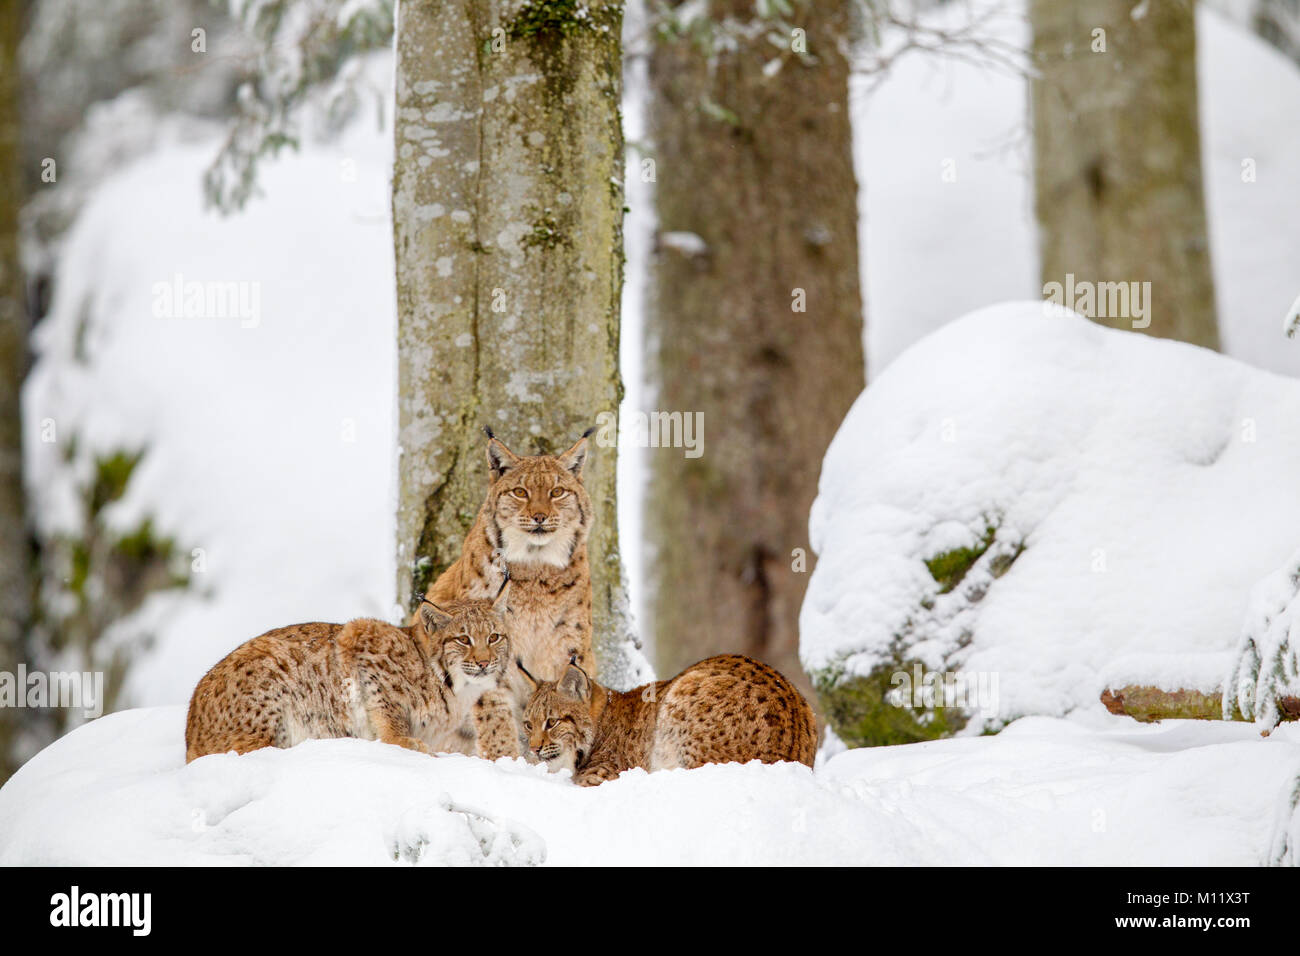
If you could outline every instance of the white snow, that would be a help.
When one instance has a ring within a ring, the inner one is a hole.
[[[659,234],[658,241],[661,248],[676,251],[689,257],[696,257],[706,255],[709,251],[707,243],[698,234],[687,231],[666,231]]]
[[[811,673],[838,669],[861,676],[891,659],[891,641],[901,634],[907,654],[932,670],[997,676],[997,722],[1029,714],[1053,715],[1094,707],[1107,676],[1213,690],[1227,672],[1252,586],[1295,550],[1300,524],[1300,383],[1192,346],[1104,328],[1039,301],[992,306],[943,327],[899,357],[860,395],[827,452],[809,526],[818,557],[801,615],[801,658]],[[989,526],[997,528],[993,545],[952,592],[942,594],[923,561],[954,548],[977,546]],[[990,566],[997,553],[1012,555],[1021,544],[1024,550],[1000,579]]]
[[[725,765],[650,774],[636,770],[598,788],[577,788],[570,779],[518,761],[425,755],[360,740],[312,741],[289,750],[213,756],[183,765],[183,709],[171,707],[115,713],[70,733],[30,761],[0,791],[0,865],[389,864],[951,864],[1259,864],[1286,843],[1285,797],[1300,766],[1300,727],[1285,727],[1263,740],[1250,725],[1184,722],[1148,727],[1103,714],[1087,725],[1046,718],[1023,719],[995,737],[842,752],[814,771],[800,765]]]
[[[896,61],[885,76],[856,75],[851,82],[865,308],[869,382],[910,345],[954,317],[997,301],[1041,297],[1033,200],[1033,160],[1027,113],[1028,91],[1023,75],[970,50],[961,58],[909,53]],[[1300,151],[1300,71],[1276,50],[1218,12],[1197,5],[1198,61],[1204,178],[1219,318],[1225,352],[1262,368],[1300,376],[1300,343],[1286,341],[1277,330],[1277,318],[1300,291],[1300,166],[1293,159]],[[1029,37],[1021,0],[978,0],[947,5],[922,19],[951,29],[974,23],[974,34],[1022,49]],[[1128,280],[1131,276],[1102,276],[1090,280]]]

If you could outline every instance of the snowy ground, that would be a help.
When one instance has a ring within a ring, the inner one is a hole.
[[[1256,865],[1276,854],[1289,814],[1286,796],[1300,766],[1300,727],[1284,727],[1265,740],[1246,724],[1180,722],[1148,726],[1098,713],[1081,722],[1028,717],[994,737],[841,752],[812,771],[800,765],[731,765],[649,774],[636,770],[597,788],[575,788],[567,778],[523,763],[452,756],[433,758],[381,744],[354,740],[308,742],[290,750],[211,756],[183,766],[183,709],[170,707],[113,714],[69,734],[25,765],[0,792],[0,864],[614,864],[1195,864]]]

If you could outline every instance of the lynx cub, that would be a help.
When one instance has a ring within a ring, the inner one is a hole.
[[[589,671],[593,666],[591,643],[592,588],[586,548],[594,510],[581,477],[587,453],[587,434],[560,455],[517,456],[485,428],[489,439],[486,451],[492,479],[488,494],[465,540],[460,558],[443,572],[427,592],[428,600],[438,603],[494,595],[508,571],[512,595],[508,614],[516,654],[530,671],[544,679],[557,679],[571,659]]]
[[[186,726],[187,762],[204,755],[234,751],[242,753],[266,747],[288,747],[307,739],[351,737],[376,740],[424,752],[476,753],[489,759],[519,755],[519,734],[506,686],[514,665],[505,617],[505,587],[494,602],[486,600],[454,602],[441,607],[425,602],[417,623],[401,629],[373,619],[358,619],[345,624],[310,623],[277,629],[246,642],[213,667],[200,681],[191,699]]]
[[[816,748],[816,726],[812,709],[797,689],[778,672],[759,662],[737,654],[712,657],[689,667],[674,678],[619,693],[592,682],[581,668],[570,665],[558,681],[532,681],[534,689],[525,709],[524,729],[528,733],[530,753],[552,770],[573,769],[577,784],[589,787],[614,778],[623,770],[638,767],[648,770],[697,767],[709,763],[798,761],[812,767]]]

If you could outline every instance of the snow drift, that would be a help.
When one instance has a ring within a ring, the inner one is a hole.
[[[652,773],[633,771],[593,789],[518,761],[423,755],[366,740],[312,741],[288,750],[212,756],[183,764],[183,708],[170,707],[114,713],[75,730],[32,759],[0,790],[0,865],[291,864],[421,865],[732,864],[1260,864],[1286,853],[1290,789],[1300,770],[1300,727],[1286,726],[1265,740],[1248,724],[1179,722],[1151,727],[1101,713],[1084,722],[1031,717],[992,737],[843,752],[813,770],[801,765],[728,765]]]

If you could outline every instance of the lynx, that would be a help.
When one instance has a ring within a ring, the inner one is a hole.
[[[506,688],[514,666],[505,616],[506,591],[503,586],[496,599],[421,605],[418,622],[402,629],[374,619],[357,619],[346,624],[310,623],[272,630],[243,644],[212,668],[198,683],[190,703],[186,727],[187,763],[203,755],[233,751],[241,753],[267,747],[287,748],[307,739],[351,737],[375,740],[426,753],[443,752],[475,753],[488,759],[519,755],[519,739],[512,698]]]
[[[428,590],[426,599],[438,603],[493,595],[507,574],[511,583],[509,618],[515,653],[531,672],[544,679],[557,679],[571,659],[588,670],[592,669],[591,622],[592,589],[586,548],[594,510],[581,476],[591,429],[561,455],[517,456],[485,427],[491,483],[488,494],[466,538],[460,558],[443,573]]]
[[[797,761],[812,767],[816,748],[816,724],[810,705],[793,685],[774,669],[742,655],[721,655],[690,666],[674,678],[619,693],[593,682],[579,666],[569,665],[558,681],[541,681],[524,672],[534,689],[526,706],[523,725],[531,755],[552,770],[571,769],[577,784],[590,787],[616,777],[624,770],[638,767],[650,771],[673,768],[694,768],[708,763]]]

